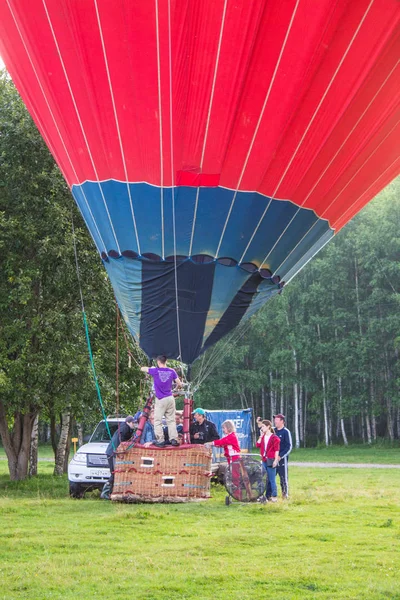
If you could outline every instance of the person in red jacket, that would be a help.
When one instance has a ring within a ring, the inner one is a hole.
[[[231,420],[227,420],[222,423],[222,431],[224,435],[221,439],[215,440],[210,444],[215,446],[224,448],[224,454],[227,459],[228,463],[235,462],[240,459],[240,448],[234,424]]]
[[[274,430],[271,421],[267,420],[264,420],[258,423],[260,427],[260,436],[256,444],[257,447],[259,447],[263,465],[267,473],[268,479],[267,486],[265,494],[259,498],[260,503],[269,500],[272,502],[277,502],[276,468],[279,462],[279,457],[280,441],[279,437],[274,434]]]
[[[240,463],[238,462],[240,459],[240,447],[234,423],[230,420],[226,420],[222,424],[223,437],[222,438],[206,444],[207,447],[214,446],[224,448],[224,454],[231,469],[232,475],[232,484],[238,488],[240,487]],[[239,495],[242,493],[239,489]]]

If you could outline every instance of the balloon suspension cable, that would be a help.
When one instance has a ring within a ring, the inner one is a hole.
[[[90,363],[94,382],[104,422],[105,422],[107,432],[112,443],[114,452],[116,450],[112,438],[111,432],[108,424],[98,379],[95,367],[91,345],[89,331],[88,323],[85,310],[82,288],[76,242],[76,237],[72,212],[71,211],[72,232],[74,253],[77,278],[81,304],[82,315]]]
[[[177,359],[177,362],[179,362],[179,371],[178,375],[181,380],[181,387],[174,389],[173,393],[176,397],[183,395],[191,394],[192,385],[191,382],[191,373],[192,365],[187,365],[183,363]]]
[[[116,387],[115,391],[116,397],[116,414],[118,415],[120,414],[119,405],[119,314],[118,305],[115,299],[116,313]],[[118,435],[120,440],[120,421],[118,421]]]
[[[250,323],[251,319],[250,318],[243,322],[230,334],[229,334],[209,351],[204,353],[199,370],[196,374],[193,380],[192,392],[195,393],[206,379],[214,370],[226,355],[229,348],[237,344],[237,343],[247,332],[250,328]]]
[[[129,368],[130,366],[130,361],[133,360],[133,361],[139,369],[145,363],[148,361],[148,358],[139,345],[133,336],[130,338],[136,351],[139,356],[139,358],[133,354],[130,348],[129,344],[129,340],[125,330],[125,325],[124,320],[120,318],[119,322],[120,324],[121,330],[124,337],[127,352],[129,361]]]

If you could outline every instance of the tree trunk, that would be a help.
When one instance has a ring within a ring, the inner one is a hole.
[[[64,471],[65,461],[65,457],[67,450],[68,438],[70,429],[71,413],[67,412],[62,414],[61,423],[61,427],[60,438],[57,447],[55,462],[54,475],[63,475]]]
[[[304,449],[306,446],[306,435],[307,415],[307,401],[308,397],[307,390],[305,387],[304,392],[304,405],[303,432],[303,443]]]
[[[364,417],[364,413],[362,409],[361,411],[360,417],[361,423],[361,432],[362,442],[365,443],[365,430]]]
[[[298,368],[296,350],[292,347],[293,360],[295,376],[295,380],[293,385],[294,401],[294,419],[295,441],[295,445],[296,449],[300,448],[300,444],[299,421],[299,403],[298,384],[297,380],[298,372]]]
[[[369,414],[369,408],[367,404],[365,412],[365,417],[366,431],[368,444],[372,444],[372,440],[371,429]]]
[[[29,455],[33,425],[37,414],[36,412],[28,412],[24,414],[15,411],[13,418],[13,428],[9,431],[8,420],[8,416],[4,404],[0,400],[0,434],[3,446],[7,456],[10,479],[14,481],[26,479],[28,474]]]
[[[276,391],[274,390],[273,381],[273,375],[271,370],[269,375],[270,381],[270,416],[272,420],[274,413],[275,415],[276,403]]]
[[[283,374],[282,372],[281,385],[280,404],[280,411],[282,414],[286,414],[284,412],[284,387]]]
[[[371,412],[371,422],[372,436],[374,441],[376,441],[377,437],[376,428],[376,419],[374,411],[375,405],[375,395],[374,382],[371,376],[370,385],[370,401],[372,409]],[[372,367],[370,370],[372,374]]]
[[[377,438],[376,423],[376,418],[374,413],[372,413],[371,416],[371,426],[373,439],[376,443]]]
[[[301,378],[300,376],[299,389],[299,436],[300,442],[303,442],[304,438],[303,431],[303,393],[304,391]],[[299,366],[300,372],[301,370],[301,364],[300,362]]]
[[[81,447],[83,444],[83,427],[82,423],[77,423],[78,442],[78,447]]]
[[[329,447],[329,431],[328,414],[327,399],[326,384],[325,373],[322,368],[321,375],[323,395],[323,407],[324,423],[324,427],[325,445]],[[320,325],[321,324],[317,323],[317,332],[319,341],[321,344],[321,336]]]
[[[391,397],[390,399],[388,392],[386,396],[387,419],[387,429],[390,441],[394,441],[394,430],[393,423],[392,406]]]
[[[248,406],[247,400],[246,396],[244,392],[239,392],[239,394],[241,402],[242,409],[245,410]]]
[[[252,411],[251,428],[252,435],[253,441],[253,445],[255,444],[256,420],[256,409],[253,392],[250,392],[250,399]]]
[[[74,419],[73,416],[70,420],[68,435],[67,439],[66,450],[64,460],[64,473],[68,473],[68,466],[70,457],[71,441],[74,425]]]
[[[354,259],[355,271],[356,299],[357,317],[359,329],[359,333],[362,346],[362,348],[364,343],[363,341],[364,337],[361,317],[361,313],[359,293],[358,268],[358,262],[356,256]],[[368,444],[372,443],[371,429],[369,416],[369,412],[368,401],[363,402],[365,407],[365,411],[363,413],[363,426],[365,422],[365,430],[367,438]],[[364,375],[362,378],[362,394],[366,393],[367,387],[367,381]]]
[[[56,422],[55,413],[52,411],[50,413],[50,437],[52,448],[53,448],[54,456],[56,456],[57,450],[57,439]]]
[[[323,406],[324,424],[324,428],[325,442],[326,446],[329,446],[329,437],[328,416],[327,402],[326,395],[326,386],[325,375],[324,371],[322,371],[321,376],[322,380],[323,396]]]
[[[264,385],[261,389],[261,418],[264,419],[265,411],[265,390]]]
[[[348,447],[348,441],[347,436],[345,431],[344,420],[342,416],[342,379],[340,376],[338,379],[339,402],[339,414],[340,426],[344,445]]]
[[[388,391],[386,393],[386,399],[387,421],[387,429],[390,441],[393,441],[394,439],[393,416],[392,413],[392,403],[391,398]],[[385,380],[388,389],[391,378],[391,370],[389,365],[389,361],[387,353],[385,348],[384,354],[386,367],[385,372]]]
[[[333,425],[332,410],[330,404],[328,400],[328,392],[326,395],[327,402],[327,406],[328,426],[328,432],[329,444],[332,444],[333,436]],[[327,390],[329,390],[330,380],[329,382],[329,377],[328,375],[326,379],[327,381]]]
[[[37,415],[34,421],[31,436],[30,450],[29,459],[29,477],[36,476],[38,471],[38,448],[39,428],[38,424],[39,420]]]

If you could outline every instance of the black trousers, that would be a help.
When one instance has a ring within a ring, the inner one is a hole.
[[[279,475],[282,495],[282,497],[288,497],[288,459],[289,458],[285,457],[279,463],[277,467],[277,474]]]
[[[115,461],[115,457],[113,456],[109,457],[108,458],[108,463],[110,470],[110,476],[109,481],[108,481],[111,486],[113,486],[114,480]]]

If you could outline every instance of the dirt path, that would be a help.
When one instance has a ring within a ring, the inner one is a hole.
[[[328,462],[301,462],[289,461],[289,466],[304,467],[331,468],[355,468],[360,469],[364,468],[385,469],[400,469],[400,465],[388,464],[366,463],[350,463]]]

